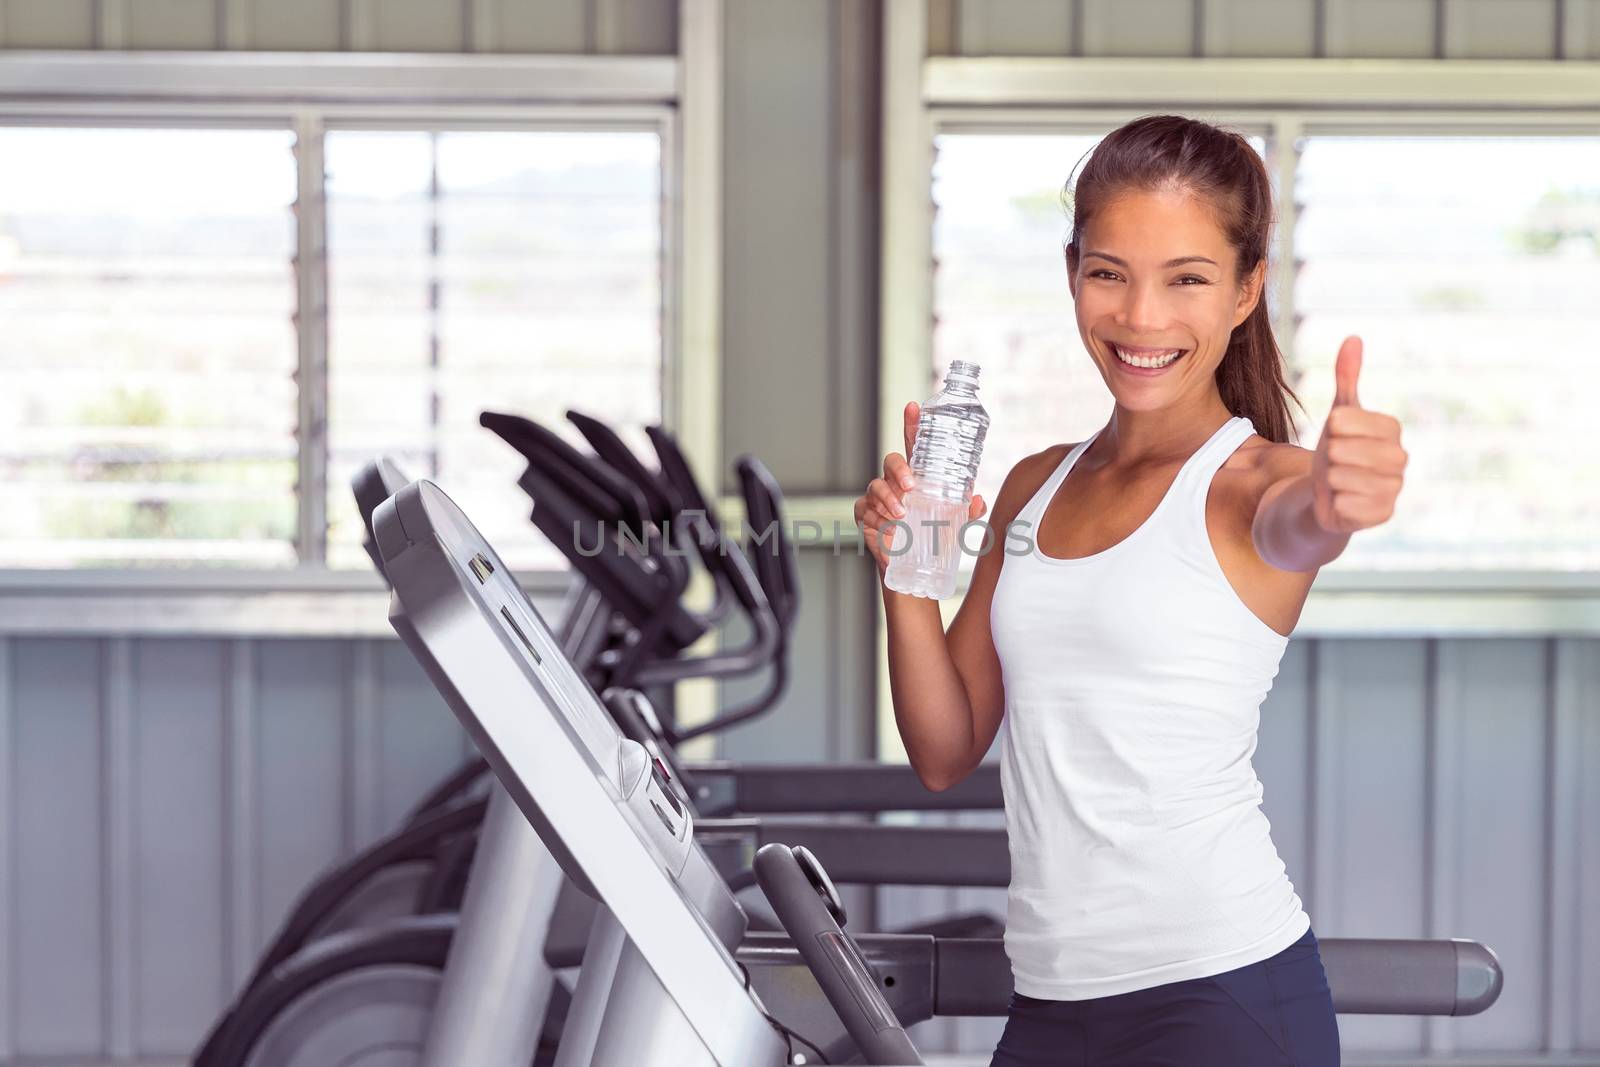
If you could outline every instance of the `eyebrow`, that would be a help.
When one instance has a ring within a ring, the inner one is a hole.
[[[1215,261],[1203,256],[1194,255],[1172,259],[1163,264],[1163,268],[1171,268],[1191,263],[1206,263],[1215,266],[1220,266]],[[1085,258],[1096,257],[1104,259],[1126,269],[1129,265],[1123,260],[1107,253],[1096,251],[1085,252]]]

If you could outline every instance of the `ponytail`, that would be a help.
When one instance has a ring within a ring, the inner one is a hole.
[[[1216,371],[1216,378],[1222,401],[1231,413],[1249,418],[1258,434],[1276,443],[1290,443],[1296,434],[1289,401],[1299,402],[1285,377],[1283,359],[1272,329],[1266,301],[1263,294],[1245,320],[1233,330],[1227,350]]]

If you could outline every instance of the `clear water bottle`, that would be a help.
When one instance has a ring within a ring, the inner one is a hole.
[[[976,396],[979,367],[976,363],[958,360],[951,363],[942,389],[921,408],[911,462],[914,485],[903,497],[905,526],[895,526],[884,580],[889,589],[916,596],[944,599],[955,593],[959,572],[961,527],[966,523],[978,466],[990,418]]]

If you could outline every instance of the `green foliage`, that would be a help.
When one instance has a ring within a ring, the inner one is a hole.
[[[100,394],[83,406],[79,419],[81,426],[152,427],[167,425],[169,421],[165,404],[159,392],[151,388],[132,391],[119,384],[108,392]]]
[[[1060,190],[1056,188],[1047,188],[1011,197],[1009,203],[1022,223],[1028,227],[1052,227],[1059,228],[1066,225],[1070,218]]]
[[[1600,187],[1586,188],[1568,188],[1550,187],[1527,213],[1521,226],[1508,234],[1508,242],[1514,250],[1534,255],[1548,255],[1573,242],[1581,246],[1586,243],[1600,257]]]
[[[1417,292],[1413,297],[1417,306],[1423,308],[1456,311],[1474,310],[1486,306],[1487,301],[1485,295],[1478,289],[1462,285],[1441,285]]]

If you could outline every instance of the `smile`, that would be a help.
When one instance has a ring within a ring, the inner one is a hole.
[[[1119,361],[1129,366],[1144,369],[1161,369],[1167,367],[1187,353],[1187,349],[1125,349],[1121,346],[1111,345]]]

